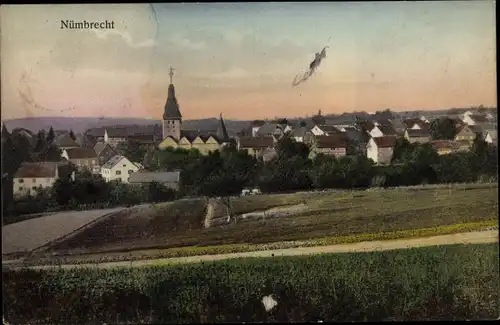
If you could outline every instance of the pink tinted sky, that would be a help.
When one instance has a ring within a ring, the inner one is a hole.
[[[315,114],[320,108],[324,113],[338,113],[357,110],[372,111],[388,108],[396,110],[433,109],[479,105],[496,106],[496,65],[495,3],[491,1],[437,1],[433,2],[257,3],[203,4],[167,4],[95,5],[1,6],[1,91],[2,119],[34,116],[95,116],[160,118],[167,95],[169,64],[177,70],[174,81],[182,113],[186,119],[217,116],[222,112],[227,118],[248,119],[281,116],[302,116]],[[317,72],[308,82],[296,87],[290,86],[294,76],[307,68],[315,52],[329,44],[328,54]],[[84,21],[108,20],[116,23],[112,31],[62,30],[60,20]]]

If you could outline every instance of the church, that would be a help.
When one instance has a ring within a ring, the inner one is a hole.
[[[211,151],[219,150],[231,142],[221,113],[217,128],[211,130],[183,129],[182,116],[175,93],[175,88],[172,81],[174,69],[170,68],[170,83],[168,89],[168,93],[161,124],[147,125],[127,125],[93,128],[86,131],[84,135],[96,140],[95,142],[109,143],[111,147],[116,147],[121,143],[125,143],[131,141],[143,145],[151,145],[163,149],[170,147],[174,148],[191,149],[197,149],[203,154],[207,154]]]
[[[211,151],[219,150],[224,146],[230,143],[230,139],[221,113],[220,124],[217,130],[210,131],[182,129],[182,116],[178,102],[175,93],[175,88],[172,79],[174,70],[170,67],[170,83],[168,89],[168,94],[164,110],[162,121],[162,140],[158,146],[161,149],[171,148],[194,149],[199,150],[201,154],[207,154]]]

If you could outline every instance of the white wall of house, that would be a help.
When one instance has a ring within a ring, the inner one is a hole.
[[[415,123],[411,128],[412,129],[420,130],[422,128],[418,125],[420,124]]]
[[[100,172],[105,181],[108,182],[117,180],[124,183],[128,183],[129,175],[139,170],[138,166],[137,166],[126,158],[120,159],[120,161],[110,168],[101,168]]]
[[[316,136],[320,136],[325,135],[325,132],[322,130],[316,125],[311,129],[312,134],[314,134]]]
[[[369,132],[369,133],[372,138],[375,138],[384,136],[384,135],[380,129],[376,126]]]
[[[485,137],[484,141],[490,144],[492,144],[496,142],[491,135],[492,134],[488,132]]]
[[[257,133],[260,128],[260,127],[257,126],[253,126],[252,129],[252,137],[256,137]]]
[[[367,158],[372,159],[376,164],[378,161],[378,149],[376,144],[372,137],[368,142],[367,145],[367,149],[366,154]]]
[[[370,139],[367,145],[367,153],[366,151],[367,158],[372,159],[375,163],[380,164],[387,164],[391,161],[393,153],[393,148],[390,147],[386,148],[378,148],[378,147],[375,142],[372,137],[372,139]]]
[[[45,188],[49,188],[53,186],[57,179],[57,172],[56,177],[48,178],[44,177],[28,178],[13,178],[13,192],[14,196],[35,195],[40,188],[44,189]]]
[[[429,123],[429,120],[424,116],[422,116],[421,115],[420,120],[426,123]]]

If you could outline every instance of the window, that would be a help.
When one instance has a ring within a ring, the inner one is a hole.
[[[121,171],[117,170],[119,171],[116,171],[116,175],[121,175]]]
[[[133,170],[128,170],[128,174],[131,175],[133,172]]]
[[[20,178],[22,179],[19,179],[19,183],[24,183],[24,179]]]
[[[24,189],[24,187],[19,187],[19,191],[23,191]]]
[[[32,181],[34,183],[36,183],[36,178],[33,178]]]
[[[126,167],[126,163],[125,165],[124,163],[122,167]]]
[[[92,164],[93,166],[96,162],[93,158],[91,162]]]
[[[35,190],[38,188],[35,186],[33,186],[32,189]]]

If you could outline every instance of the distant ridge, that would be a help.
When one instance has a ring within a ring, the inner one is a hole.
[[[161,123],[160,119],[134,118],[91,117],[29,117],[25,118],[1,120],[10,132],[13,128],[25,128],[33,132],[36,132],[42,129],[48,130],[51,126],[56,130],[72,130],[76,133],[82,133],[91,128],[119,125],[148,125]],[[217,128],[219,121],[216,117],[204,119],[188,120],[183,121],[183,127],[187,129],[197,129],[204,130]],[[354,116],[366,118],[370,118],[371,115],[365,112],[360,111],[338,114],[325,114],[324,117],[331,121],[338,120],[338,123],[352,121]],[[250,124],[251,121],[225,119],[226,128],[230,134],[235,134]],[[422,114],[428,116],[443,114],[447,113],[451,109],[433,110],[434,111],[417,110],[400,112],[390,110],[395,114],[406,117],[415,114]],[[314,114],[311,114],[307,117],[288,117],[288,121],[310,120]],[[458,112],[464,112],[472,108],[453,108]],[[275,120],[270,117],[266,120]],[[489,108],[491,111],[496,109]]]

